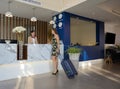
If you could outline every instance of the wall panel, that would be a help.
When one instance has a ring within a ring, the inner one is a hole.
[[[16,27],[17,26],[22,26],[26,28],[27,30],[24,34],[24,42],[27,43],[27,39],[30,34],[30,30],[35,30],[36,34],[38,38],[38,42],[42,44],[47,43],[47,22],[37,20],[39,21],[35,22],[31,22],[30,19],[18,17],[16,16],[15,18],[15,16],[11,18],[5,17],[5,15],[1,14],[0,15],[0,39],[16,39],[16,34],[14,33],[12,33],[12,29]]]

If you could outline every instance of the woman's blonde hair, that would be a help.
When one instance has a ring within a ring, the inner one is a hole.
[[[47,38],[50,42],[52,38],[52,29],[48,29]]]
[[[55,29],[51,29],[56,33],[54,34],[58,34],[57,30]]]
[[[48,30],[47,38],[50,42],[52,39],[52,35],[53,37],[52,30],[56,33],[54,34],[58,34],[56,29],[52,29],[54,28]]]

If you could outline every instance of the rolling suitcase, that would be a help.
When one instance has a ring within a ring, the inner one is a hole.
[[[67,61],[71,67],[71,68],[75,75],[78,75],[78,73],[76,69],[70,59],[67,60]]]
[[[71,65],[70,65],[68,60],[63,60],[62,59],[61,64],[66,74],[69,79],[74,78],[75,74],[71,67]]]
[[[63,59],[63,58],[59,53],[59,57],[61,61],[61,66],[62,64],[63,69],[65,72],[68,78],[70,79],[76,77],[74,76],[78,74],[78,73],[75,68],[70,59]]]

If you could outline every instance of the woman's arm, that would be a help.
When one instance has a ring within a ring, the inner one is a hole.
[[[28,37],[28,44],[31,44],[31,37]]]
[[[38,43],[37,37],[36,36],[35,39],[37,45]]]
[[[60,48],[60,42],[59,37],[60,36],[56,35],[57,42],[58,50],[59,52]]]

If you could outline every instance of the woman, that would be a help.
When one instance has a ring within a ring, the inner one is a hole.
[[[57,57],[60,51],[59,37],[56,30],[54,29],[52,29],[52,43],[51,41],[52,47],[52,54],[51,55],[53,63],[54,70],[52,74],[55,75],[58,73],[58,61]]]
[[[28,38],[28,44],[38,44],[37,38],[34,31],[33,30],[30,32],[30,36]]]

